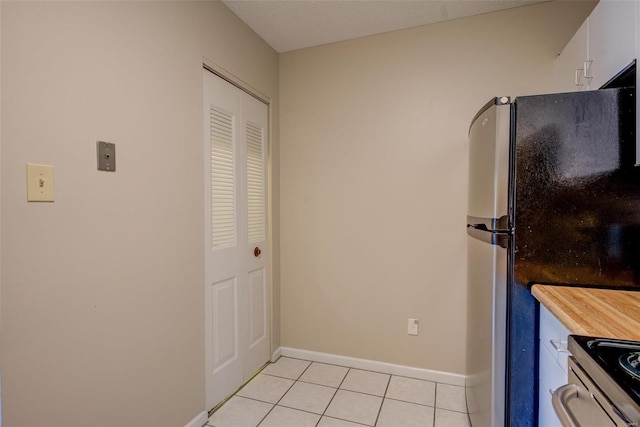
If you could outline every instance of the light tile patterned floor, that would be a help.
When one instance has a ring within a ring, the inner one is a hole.
[[[360,427],[366,426],[387,427],[469,427],[463,387],[307,361],[282,356],[277,362],[269,365],[222,406],[210,417],[206,426],[215,427]]]

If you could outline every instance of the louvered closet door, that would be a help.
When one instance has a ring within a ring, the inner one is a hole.
[[[268,110],[265,104],[204,69],[205,209],[205,302],[206,400],[208,410],[234,392],[270,359],[270,347],[268,313],[268,288],[266,232],[266,146],[268,131]]]

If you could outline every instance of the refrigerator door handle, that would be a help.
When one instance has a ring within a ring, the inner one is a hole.
[[[482,230],[493,232],[506,233],[511,231],[509,227],[508,221],[508,217],[505,215],[498,218],[486,218],[470,216],[467,216],[467,226]]]
[[[497,245],[503,248],[507,248],[509,241],[509,234],[505,232],[495,232],[487,229],[484,224],[467,224],[467,234],[472,237],[476,239],[493,245]]]

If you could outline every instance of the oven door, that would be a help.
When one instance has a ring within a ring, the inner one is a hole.
[[[576,362],[574,358],[569,357],[569,383],[559,388],[553,393],[552,401],[555,412],[564,427],[611,427],[630,426],[614,413],[610,414],[603,408],[612,406],[609,401],[591,379]]]

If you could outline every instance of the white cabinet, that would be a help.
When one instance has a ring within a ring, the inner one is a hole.
[[[567,339],[570,332],[557,318],[542,305],[540,305],[539,334],[539,402],[538,425],[547,427],[562,427],[555,414],[551,400],[551,394],[559,387],[568,382],[568,360]]]
[[[556,65],[558,92],[570,92],[574,91],[587,90],[588,84],[584,77],[584,65],[585,61],[588,57],[588,31],[589,21],[587,18],[581,26],[559,56]]]
[[[601,0],[589,17],[589,56],[585,73],[587,80],[591,76],[589,89],[597,89],[601,87],[636,58],[636,10],[637,2],[629,0]]]
[[[594,90],[600,88],[637,57],[637,38],[636,34],[637,22],[637,0],[601,0],[559,56],[556,64],[557,88],[559,92],[585,90]]]

